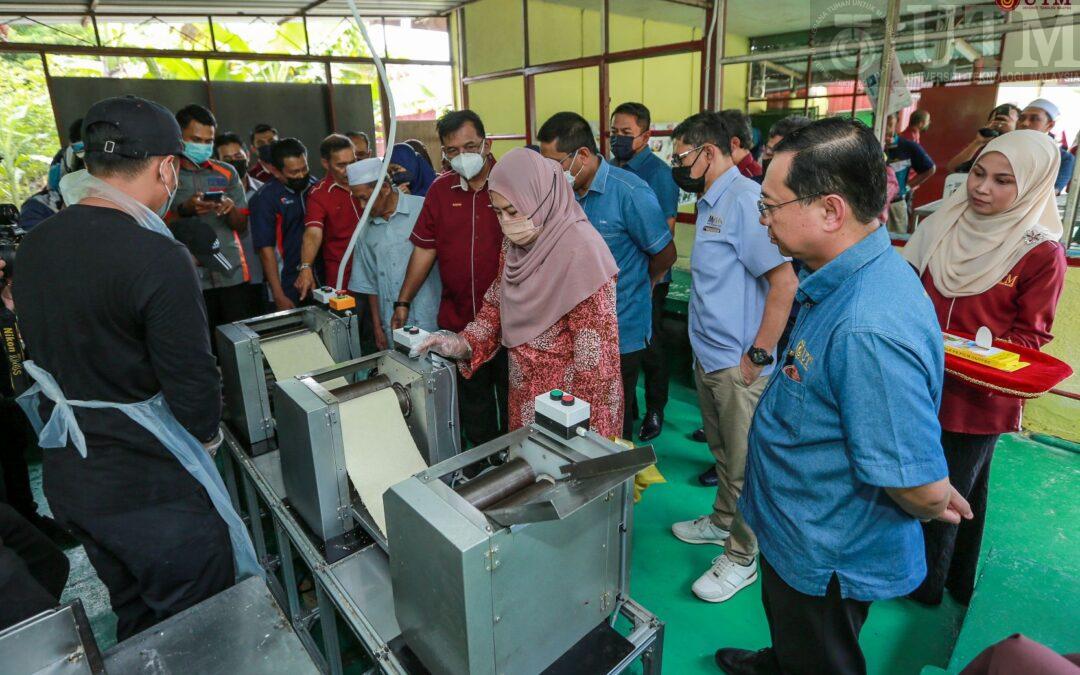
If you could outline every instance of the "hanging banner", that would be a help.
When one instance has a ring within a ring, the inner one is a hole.
[[[892,114],[912,105],[912,96],[905,82],[898,56],[895,51],[893,54],[888,103],[886,114]],[[862,76],[866,93],[872,105],[876,109],[880,86],[881,56],[875,56],[863,71]]]

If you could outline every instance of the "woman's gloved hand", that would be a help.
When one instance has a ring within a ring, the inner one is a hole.
[[[470,358],[472,354],[471,346],[465,338],[459,334],[445,330],[441,330],[432,334],[419,345],[410,350],[409,357],[414,358],[422,356],[431,351],[450,359],[459,360],[465,360]]]

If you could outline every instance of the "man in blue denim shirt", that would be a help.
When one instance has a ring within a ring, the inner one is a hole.
[[[542,155],[559,163],[575,191],[577,199],[591,223],[602,235],[618,265],[617,298],[621,368],[625,400],[623,438],[631,439],[636,407],[636,382],[652,333],[652,314],[651,291],[676,260],[675,246],[656,197],[646,182],[628,171],[613,166],[601,158],[589,123],[577,113],[562,112],[554,115],[542,125],[537,135]]]
[[[773,647],[757,652],[723,648],[716,653],[716,662],[727,674],[787,672],[866,673],[858,637],[872,601],[902,596],[915,589],[926,574],[920,519],[938,519],[954,523],[971,516],[970,507],[949,483],[937,415],[943,381],[943,351],[940,326],[916,276],[891,246],[888,234],[875,219],[885,202],[885,172],[880,143],[863,123],[830,117],[790,134],[779,146],[762,185],[761,221],[784,253],[805,262],[797,295],[803,306],[789,344],[760,401],[750,432],[746,483],[738,506],[759,539],[763,599]]]
[[[653,153],[649,145],[651,120],[650,110],[641,103],[625,102],[616,107],[611,118],[611,146],[613,158],[616,164],[639,177],[647,183],[657,198],[670,233],[674,236],[680,191],[674,182],[669,164]],[[668,383],[669,377],[662,322],[665,301],[670,288],[671,274],[669,270],[660,282],[655,284],[652,291],[652,339],[642,361],[644,380],[646,411],[638,434],[639,440],[646,442],[656,438],[662,430],[664,412],[668,398]]]

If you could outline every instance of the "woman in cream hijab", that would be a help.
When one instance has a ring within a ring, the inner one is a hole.
[[[915,267],[934,306],[943,330],[973,334],[983,325],[990,329],[994,337],[1037,349],[1052,339],[1050,332],[1066,269],[1064,248],[1058,243],[1063,231],[1056,203],[1054,185],[1060,161],[1058,149],[1045,133],[1018,129],[989,141],[968,175],[966,187],[947,198],[941,208],[920,225],[902,252],[905,258]],[[963,605],[970,601],[985,519],[989,471],[992,454],[999,434],[1019,430],[1022,400],[992,395],[947,374],[939,416],[942,428],[942,443],[950,471],[950,481],[970,504],[975,516],[957,526],[937,522],[924,524],[928,574],[923,584],[910,597],[928,604],[940,604],[945,587]]]
[[[602,436],[615,437],[622,433],[623,405],[615,295],[617,266],[604,240],[584,214],[558,164],[527,148],[517,148],[507,153],[493,168],[489,177],[490,198],[505,236],[499,276],[488,290],[476,318],[459,334],[440,330],[419,346],[458,360],[459,369],[466,378],[504,347],[509,352],[509,429],[517,429],[534,421],[534,397],[558,388],[591,403],[591,428]]]

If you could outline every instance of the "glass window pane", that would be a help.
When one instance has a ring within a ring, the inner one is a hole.
[[[40,57],[36,54],[0,54],[0,98],[4,103],[5,112],[0,117],[0,148],[4,149],[0,163],[0,202],[20,204],[43,186],[52,157],[59,148],[56,125],[52,112]]]
[[[479,0],[464,6],[467,75],[476,75],[523,67],[524,59],[522,26],[524,21],[521,2],[507,2],[503,0]]]
[[[527,4],[529,23],[529,52],[531,65],[598,55],[602,52],[601,24],[604,0],[528,0]]]
[[[220,60],[208,60],[211,81],[278,82],[322,83],[326,81],[325,68],[321,63],[278,61]]]
[[[490,135],[513,134],[525,134],[525,124],[524,77],[513,76],[482,82],[473,83],[467,86],[468,102],[469,108],[478,113],[484,124],[486,133]]]
[[[576,112],[589,121],[595,136],[599,135],[599,69],[595,67],[585,68],[537,75],[534,79],[535,124],[537,131],[544,122],[557,112],[566,111]]]
[[[378,82],[378,75],[375,66],[370,64],[336,64],[331,64],[331,73],[334,83],[349,84],[366,84],[371,85],[371,92],[375,125],[376,143],[376,150],[381,153],[385,145],[385,138],[387,131],[383,126],[382,104]]]
[[[151,57],[109,57],[59,54],[47,56],[50,72],[53,77],[93,77],[180,80],[200,80],[205,78],[202,59],[186,59]]]
[[[453,108],[453,83],[449,66],[405,65],[387,64],[386,69],[394,99],[398,119],[425,120],[433,120],[444,111]]]
[[[611,51],[621,51],[690,41],[702,38],[704,34],[706,11],[702,8],[664,0],[615,0],[609,4],[609,47]],[[530,32],[533,30],[530,16]]]
[[[96,45],[93,28],[88,16],[56,16],[27,18],[23,16],[0,16],[0,26],[5,27],[0,33],[0,41],[18,43],[82,45]]]
[[[211,51],[213,47],[209,27],[209,22],[206,17],[169,17],[165,20],[155,17],[104,17],[98,19],[98,26],[102,47],[123,47],[153,49],[165,49]]]
[[[352,18],[334,17],[308,17],[307,22],[312,54],[357,57],[366,57],[371,55],[366,43]],[[368,30],[381,33],[381,27],[373,27]]]
[[[450,61],[450,39],[447,19],[443,17],[405,18],[386,17],[385,22],[385,31],[387,43],[387,57],[394,58]]]
[[[297,17],[260,17],[249,19],[231,17],[214,20],[214,34],[219,51],[263,53],[305,54],[305,38],[303,22]]]

